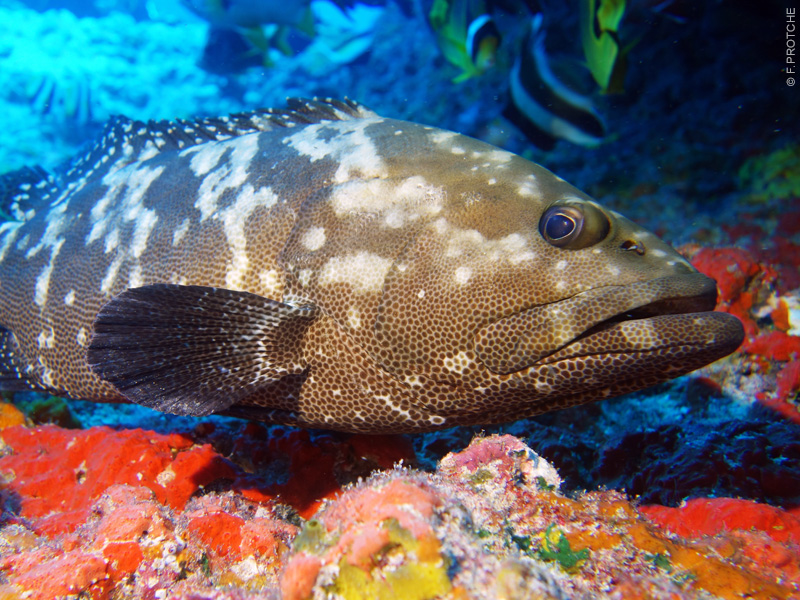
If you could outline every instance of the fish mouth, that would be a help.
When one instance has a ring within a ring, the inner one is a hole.
[[[712,311],[716,303],[716,288],[708,292],[696,296],[661,299],[612,316],[609,318],[594,325],[573,339],[572,344],[613,329],[624,322],[637,321],[670,315],[694,315]]]
[[[540,366],[586,357],[609,355],[632,355],[640,364],[657,355],[671,355],[691,366],[685,373],[732,353],[745,338],[741,322],[732,315],[713,311],[716,301],[716,282],[697,272],[654,279],[623,286],[611,286],[593,289],[561,301],[529,309],[492,323],[477,333],[475,340],[476,353],[487,368],[495,373],[505,375],[522,372]]]
[[[688,372],[715,361],[735,351],[744,339],[744,330],[740,320],[730,314],[714,311],[683,313],[651,314],[650,307],[644,307],[641,315],[634,311],[610,319],[591,328],[564,347],[531,365],[540,366],[585,357],[605,355],[647,355],[651,357],[672,354],[676,363],[683,361],[682,372]]]

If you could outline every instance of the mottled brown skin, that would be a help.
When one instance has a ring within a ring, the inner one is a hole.
[[[383,118],[350,103],[293,104],[296,113],[239,116],[237,137],[193,123],[189,138],[201,131],[224,141],[192,142],[181,148],[173,133],[106,140],[104,146],[116,146],[115,157],[97,163],[106,151],[99,147],[62,185],[37,199],[14,198],[14,210],[25,221],[0,227],[0,324],[8,331],[5,338],[6,390],[22,385],[76,398],[111,402],[131,400],[178,414],[207,414],[216,410],[263,420],[355,432],[424,431],[453,425],[500,423],[628,392],[687,373],[735,350],[744,333],[735,317],[713,311],[716,287],[665,243],[535,164],[460,134]],[[547,238],[550,207],[566,207],[584,229],[568,238]]]

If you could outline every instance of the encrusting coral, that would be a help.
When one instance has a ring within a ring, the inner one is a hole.
[[[310,598],[393,598],[417,600],[440,598],[674,598],[751,598],[767,600],[797,597],[800,592],[800,520],[787,511],[751,502],[726,499],[692,501],[682,508],[636,507],[620,492],[602,491],[567,497],[558,490],[562,482],[554,468],[512,435],[477,438],[465,450],[447,455],[433,474],[398,466],[346,487],[332,490],[304,523],[278,496],[254,495],[252,478],[208,444],[195,444],[190,436],[94,428],[84,431],[16,425],[2,430],[3,526],[0,530],[0,597],[41,599],[81,594],[96,599],[133,598],[209,599],[276,598],[299,600]]]

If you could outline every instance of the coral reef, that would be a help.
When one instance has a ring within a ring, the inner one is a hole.
[[[495,68],[457,87],[424,22],[389,2],[356,30],[339,19],[294,56],[276,56],[273,65],[222,76],[199,68],[207,25],[189,20],[152,21],[143,13],[158,2],[107,0],[86,19],[64,10],[35,11],[58,3],[7,1],[1,5],[0,173],[35,163],[52,169],[94,137],[105,118],[118,112],[139,119],[216,115],[282,104],[285,96],[351,96],[383,114],[457,130],[523,153],[677,245],[697,268],[718,280],[720,307],[745,324],[748,339],[738,353],[700,372],[641,393],[487,429],[463,428],[416,436],[361,437],[265,426],[229,418],[180,419],[128,405],[99,405],[17,393],[12,404],[0,403],[0,598],[53,598],[211,600],[294,598],[690,599],[800,597],[800,429],[800,231],[798,145],[791,132],[798,116],[795,90],[785,89],[768,60],[770,38],[749,32],[774,27],[775,15],[755,5],[725,3],[695,12],[680,25],[650,13],[626,18],[637,38],[624,96],[598,99],[612,136],[596,150],[559,144],[547,155],[533,148],[499,115],[506,100],[507,75],[527,26],[526,18],[499,22],[504,36]],[[564,31],[577,22],[564,8]]]
[[[701,271],[716,279],[720,296],[718,309],[736,315],[744,324],[747,337],[740,351],[747,358],[743,363],[751,373],[767,377],[775,383],[769,386],[771,391],[762,390],[755,393],[756,399],[799,424],[800,418],[796,398],[800,385],[797,374],[800,355],[800,342],[797,305],[800,288],[800,245],[793,240],[798,232],[797,224],[791,220],[782,226],[782,231],[788,238],[776,233],[770,246],[757,241],[764,233],[752,240],[748,248],[703,248],[693,253],[692,263]],[[729,376],[728,384],[736,387]]]
[[[238,468],[206,444],[197,445],[187,436],[165,436],[141,431],[119,432],[97,427],[81,435],[52,426],[30,428],[15,425],[0,432],[6,453],[0,465],[4,481],[3,526],[0,530],[0,595],[38,599],[75,595],[96,598],[278,598],[392,598],[418,600],[438,598],[709,598],[752,598],[770,600],[795,597],[800,591],[800,518],[781,509],[734,499],[697,500],[675,509],[650,505],[638,508],[619,492],[605,491],[566,496],[560,492],[561,479],[554,468],[514,436],[478,437],[462,452],[447,454],[433,474],[396,466],[338,490],[301,523],[272,498],[251,499],[237,486]],[[53,461],[43,461],[36,476],[20,463],[31,445],[40,457],[69,455],[81,465],[50,474]],[[95,459],[72,448],[89,444],[100,456]],[[315,444],[308,437],[295,445],[292,451],[310,450]],[[108,462],[122,451],[124,458]]]

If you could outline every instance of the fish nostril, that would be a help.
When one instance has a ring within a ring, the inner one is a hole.
[[[633,251],[640,255],[644,255],[646,251],[644,245],[640,242],[632,240],[627,240],[622,243],[620,247],[625,250]]]

